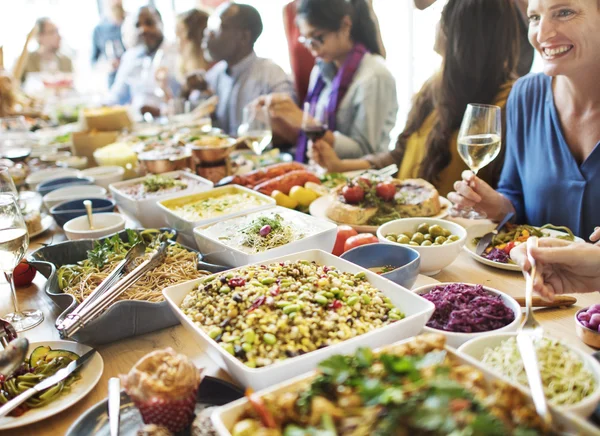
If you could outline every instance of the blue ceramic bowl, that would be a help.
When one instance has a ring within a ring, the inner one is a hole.
[[[71,200],[60,203],[50,209],[50,213],[61,228],[62,228],[67,221],[86,214],[86,210],[84,204],[83,205],[84,199],[80,199],[76,200]],[[112,200],[100,198],[89,198],[92,204],[93,213],[110,212],[114,210],[116,203]]]
[[[63,177],[46,181],[39,184],[36,189],[39,193],[43,196],[57,189],[67,187],[83,185],[90,185],[94,184],[94,179],[90,177],[80,177],[70,176],[68,177]]]
[[[406,288],[411,289],[415,282],[419,273],[420,261],[420,254],[415,250],[406,246],[377,243],[359,246],[344,253],[339,257],[367,269],[388,266],[396,267],[393,270],[383,274],[381,276],[392,281],[397,284]]]

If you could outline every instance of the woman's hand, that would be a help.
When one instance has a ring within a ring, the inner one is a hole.
[[[593,233],[591,234],[590,239],[591,242],[598,246],[600,246],[600,227],[595,227],[595,229]]]
[[[531,254],[536,262],[536,273],[532,288],[544,298],[551,299],[556,295],[570,293],[580,293],[600,291],[600,247],[596,245],[567,241],[556,238],[541,238],[537,248],[531,248]],[[529,273],[531,266],[527,258],[527,244],[523,243],[515,247],[510,253],[511,257],[522,269],[525,273]]]
[[[499,193],[495,191],[492,187],[469,170],[465,170],[462,174],[462,180],[454,183],[455,192],[448,193],[448,199],[460,208],[472,208],[479,212],[485,213],[491,220],[496,221],[501,220],[508,212],[514,212],[514,208],[509,200]]]
[[[318,165],[324,168],[329,172],[341,172],[345,171],[343,162],[337,155],[333,147],[327,142],[321,139],[314,142],[312,146],[312,157]]]

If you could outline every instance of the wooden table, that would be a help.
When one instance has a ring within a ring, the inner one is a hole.
[[[137,360],[152,350],[170,347],[191,357],[197,366],[205,368],[205,374],[231,380],[227,373],[220,369],[216,365],[181,325],[160,331],[98,347],[105,364],[104,373],[99,383],[92,392],[77,404],[59,414],[38,423],[12,430],[0,431],[0,436],[5,436],[18,434],[28,436],[63,435],[76,419],[92,406],[106,398],[108,378],[127,373]],[[483,284],[495,288],[513,296],[524,296],[525,281],[520,273],[501,270],[481,265],[463,251],[455,262],[434,277],[439,282],[462,282]],[[43,324],[21,334],[31,341],[43,341],[60,339],[58,333],[54,327],[54,321],[61,311],[43,291],[45,280],[39,273],[31,287],[17,290],[20,308],[38,308],[44,312],[45,319]],[[537,310],[536,314],[538,319],[548,333],[588,352],[594,351],[579,340],[575,333],[574,314],[578,309],[600,302],[597,294],[579,295],[577,304],[570,308]],[[30,249],[34,250],[45,244],[64,240],[64,235],[57,228],[53,228],[46,234],[31,242]],[[0,314],[11,312],[9,288],[5,283],[0,286]],[[416,286],[430,283],[431,279],[421,275]]]

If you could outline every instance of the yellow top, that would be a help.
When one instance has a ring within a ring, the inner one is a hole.
[[[398,179],[419,178],[420,166],[426,155],[427,149],[426,147],[427,139],[436,121],[437,115],[437,111],[434,110],[425,120],[420,129],[408,138],[403,159],[399,167]],[[450,192],[454,190],[453,185],[455,181],[461,180],[461,172],[469,168],[458,154],[457,145],[457,140],[458,132],[454,132],[450,144],[451,160],[448,166],[442,170],[439,178],[434,184],[442,196],[446,196]],[[504,109],[507,99],[514,82],[510,81],[502,87],[493,104],[499,106]]]

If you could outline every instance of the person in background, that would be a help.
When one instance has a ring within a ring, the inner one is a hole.
[[[64,54],[60,53],[61,43],[61,37],[57,27],[48,17],[41,17],[36,22],[37,41],[39,46],[38,50],[28,53],[28,57],[21,80],[24,81],[27,73],[39,72],[54,73],[58,72],[69,73],[73,72],[72,60]]]
[[[105,15],[99,24],[94,28],[91,61],[95,66],[102,57],[109,62],[108,87],[110,88],[114,82],[121,57],[125,50],[121,35],[121,27],[125,18],[125,12],[122,5],[122,0],[107,0],[104,4]]]
[[[298,101],[303,102],[308,91],[311,71],[314,66],[315,59],[310,50],[303,44],[299,41],[300,33],[296,22],[297,6],[301,0],[294,0],[285,5],[283,12],[283,16],[284,30],[287,38],[289,55]],[[378,20],[373,9],[373,0],[368,1],[371,11],[372,17],[376,26],[378,41],[380,48],[381,55],[385,58],[385,48],[382,41]]]
[[[528,40],[528,29],[529,23],[527,15],[527,4],[528,0],[506,0],[508,1],[512,1],[516,6],[520,20],[519,21],[519,33],[520,37],[519,48],[519,58],[516,67],[516,72],[518,76],[523,76],[529,73],[533,63],[535,50]],[[426,9],[438,0],[414,0],[415,7],[421,10]]]
[[[110,90],[105,104],[131,104],[134,110],[143,114],[147,112],[155,117],[160,115],[160,108],[166,101],[165,93],[156,79],[156,74],[159,69],[163,70],[167,76],[162,82],[166,83],[170,95],[178,95],[180,86],[175,76],[177,54],[175,48],[167,45],[164,41],[164,37],[162,29],[162,19],[158,10],[150,6],[145,6],[140,8],[136,16],[135,25],[141,44],[128,49],[123,56],[113,85]]]
[[[242,121],[244,107],[262,95],[273,93],[280,93],[288,96],[293,102],[294,92],[292,81],[281,68],[269,59],[259,58],[254,51],[254,44],[262,33],[263,27],[260,15],[256,9],[249,5],[233,3],[226,3],[218,8],[209,20],[203,42],[203,47],[210,60],[217,62],[205,75],[205,84],[197,88],[208,87],[219,98],[215,115],[215,125],[231,135],[237,135],[237,130]]]
[[[382,167],[395,164],[399,167],[398,178],[422,178],[434,184],[442,196],[453,190],[453,184],[467,166],[460,157],[457,150],[457,135],[467,104],[474,102],[504,107],[515,78],[513,71],[517,58],[518,37],[517,33],[518,19],[513,5],[505,0],[450,0],[444,8],[437,31],[435,49],[443,58],[441,71],[430,78],[415,97],[404,130],[399,136],[394,150],[357,159],[340,160],[331,146],[322,141],[315,144],[313,154],[317,163],[333,172],[339,172]],[[502,155],[480,173],[492,184],[497,183],[502,162]],[[492,45],[496,50],[488,50]]]
[[[600,292],[600,245],[578,243],[554,238],[541,238],[538,242],[538,248],[531,248],[531,254],[536,263],[536,275],[533,282],[533,290],[545,298],[551,300],[557,295],[575,293]],[[527,244],[523,243],[511,250],[511,257],[522,269],[526,273],[530,273],[531,265],[527,257]],[[600,240],[600,228],[597,228],[591,238],[592,242]]]
[[[298,6],[297,22],[301,35],[300,39],[318,60],[312,71],[308,95],[304,101],[312,106],[310,116],[315,117],[317,113],[324,113],[328,129],[323,137],[326,142],[332,145],[339,156],[356,158],[375,152],[387,149],[390,141],[389,134],[395,123],[398,109],[395,80],[382,58],[375,25],[371,17],[369,6],[365,0],[301,0]],[[306,162],[309,142],[301,130],[302,126],[303,112],[289,97],[274,95],[257,103],[267,105],[272,121],[273,133],[296,145],[296,160]]]
[[[516,222],[539,226],[549,223],[570,228],[575,235],[586,239],[598,223],[598,201],[600,195],[600,88],[597,84],[600,76],[600,8],[597,1],[581,0],[530,0],[528,10],[530,25],[530,40],[543,59],[543,73],[529,75],[516,82],[507,104],[506,158],[497,191],[469,171],[465,171],[461,181],[455,183],[455,191],[447,197],[459,207],[471,207],[484,212],[493,220],[500,220],[509,212],[515,212]]]

